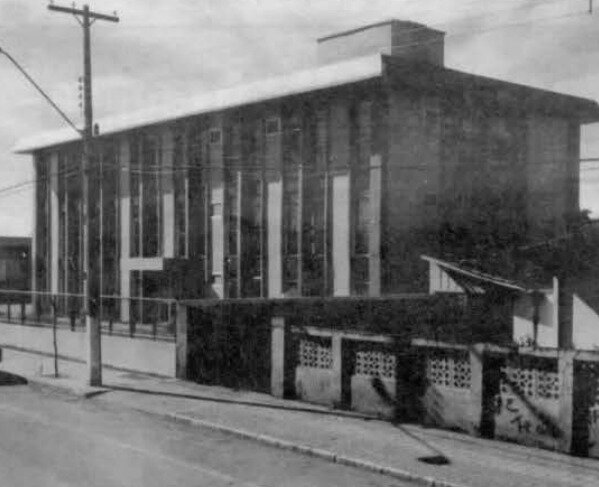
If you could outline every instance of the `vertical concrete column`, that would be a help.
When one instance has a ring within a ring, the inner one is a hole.
[[[555,279],[553,283],[553,290],[555,301],[557,302],[555,311],[558,317],[558,347],[561,349],[569,349],[573,348],[573,293],[571,287],[569,287],[566,279],[563,275],[560,280]]]
[[[558,354],[558,373],[560,384],[559,407],[558,423],[560,431],[560,436],[558,444],[559,450],[566,453],[570,453],[572,446],[573,423],[574,403],[574,362],[575,352],[570,350],[560,350]]]
[[[559,336],[559,281],[555,275],[552,279],[552,294],[551,298],[552,302],[551,301],[552,306],[551,311],[552,319],[551,324],[558,328],[558,338]]]
[[[121,321],[125,322],[129,322],[129,313],[130,303],[128,299],[130,296],[130,271],[129,267],[130,251],[131,221],[130,178],[130,144],[126,137],[121,137],[118,142],[119,158],[119,192],[120,204],[119,208],[120,214],[120,264],[119,268],[120,276],[120,293],[122,298],[120,303]]]
[[[370,162],[370,188],[369,192],[370,210],[370,219],[371,217],[369,240],[369,296],[380,296],[381,292],[381,261],[380,257],[381,243],[381,214],[382,192],[382,158],[380,154],[371,155]]]
[[[38,244],[40,237],[43,238],[40,234],[40,219],[41,215],[38,214],[38,209],[40,205],[40,184],[41,176],[39,168],[42,158],[38,154],[34,155],[33,166],[34,177],[36,181],[34,188],[33,215],[32,221],[33,227],[30,255],[30,285],[33,292],[38,291],[39,286],[37,273],[38,265]],[[33,294],[31,300],[34,311],[38,309],[39,298],[37,295]]]
[[[345,172],[333,174],[332,179],[332,253],[333,275],[333,296],[349,296],[351,292],[350,282],[351,270],[350,248],[351,236],[351,215],[350,211],[351,205],[351,179],[349,171]]]
[[[51,189],[50,194],[50,212],[51,216],[50,220],[51,250],[51,285],[50,289],[52,293],[57,293],[59,290],[59,228],[59,220],[58,185],[59,160],[57,152],[52,152],[50,160],[50,185]]]
[[[350,131],[349,108],[345,101],[340,100],[335,102],[331,109],[330,159],[332,172],[331,176],[332,180],[332,255],[333,277],[333,296],[349,296],[351,292],[351,183],[350,160]]]
[[[268,229],[267,233],[268,267],[268,298],[282,297],[282,291],[282,208],[283,190],[282,179],[270,180],[267,183],[267,219]]]
[[[187,359],[188,339],[187,341],[188,333],[188,307],[177,302],[176,317],[176,347],[175,356],[176,364],[175,362],[176,377],[180,379],[187,379]]]
[[[281,317],[273,317],[271,320],[271,394],[276,397],[280,398],[284,397],[285,385],[285,338],[285,318]]]
[[[486,422],[483,416],[485,413],[484,382],[485,344],[473,344],[469,353],[471,372],[471,395],[469,416],[470,420],[468,425],[470,434],[477,435],[481,432],[481,425]]]
[[[342,402],[342,390],[343,368],[343,352],[342,348],[343,344],[343,335],[339,333],[333,333],[331,338],[332,348],[332,370],[331,393],[331,398],[333,398],[333,405],[340,406]]]
[[[162,190],[162,203],[163,223],[162,228],[163,232],[163,258],[174,258],[175,234],[175,230],[174,173],[173,166],[174,138],[171,128],[164,128],[161,134],[162,162],[162,176],[161,180]]]
[[[235,203],[236,207],[235,212],[238,217],[236,223],[236,240],[237,256],[235,273],[237,277],[236,282],[235,296],[239,297],[243,297],[243,287],[244,277],[242,269],[243,269],[243,250],[245,234],[243,236],[243,207],[244,203],[243,199],[244,191],[244,179],[242,170],[237,170],[234,184],[236,184],[236,193],[237,195]],[[243,160],[240,155],[239,160]]]
[[[282,273],[283,262],[282,257],[282,234],[283,212],[283,190],[282,165],[282,137],[280,131],[276,133],[265,134],[265,171],[266,189],[267,242],[268,298],[281,297],[283,292]]]
[[[563,165],[566,172],[566,176],[565,180],[566,184],[565,192],[566,196],[566,213],[578,211],[579,207],[580,189],[580,173],[579,168],[581,128],[579,122],[570,122],[567,131],[567,140],[568,150],[567,155],[568,159],[568,163]]]
[[[120,308],[121,321],[125,323],[129,322],[130,315],[130,311],[131,283],[131,271],[129,267],[129,261],[127,258],[125,266],[121,265],[120,274],[120,293],[121,297]]]
[[[212,291],[216,296],[221,298],[225,296],[225,281],[224,250],[226,242],[226,231],[224,221],[225,189],[224,170],[223,147],[222,120],[216,120],[208,131],[208,162],[210,169],[210,218],[211,250],[210,254],[212,258],[211,268],[212,276]]]

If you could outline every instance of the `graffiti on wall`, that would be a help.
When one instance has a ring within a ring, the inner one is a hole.
[[[519,435],[533,435],[559,437],[559,432],[552,419],[544,412],[537,410],[531,410],[531,405],[525,403],[515,394],[508,393],[495,395],[494,406],[494,411],[495,415],[502,418],[507,416],[507,423],[513,426]]]
[[[531,367],[506,366],[501,368],[500,392],[494,397],[494,412],[497,435],[506,438],[544,444],[551,447],[555,447],[555,440],[561,436],[561,431],[558,426],[559,396],[559,379],[557,371]]]

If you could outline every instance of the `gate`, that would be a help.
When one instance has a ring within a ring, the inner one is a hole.
[[[188,354],[187,377],[196,382],[264,392],[270,392],[271,330],[270,325],[270,314],[265,306],[241,304],[223,303],[210,307],[189,309]]]

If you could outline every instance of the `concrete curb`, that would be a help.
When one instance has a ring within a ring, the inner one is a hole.
[[[284,440],[278,438],[220,424],[189,417],[182,414],[158,412],[137,407],[133,407],[133,409],[146,414],[180,423],[204,428],[228,434],[251,441],[255,441],[266,445],[315,457],[328,461],[392,477],[401,480],[413,482],[430,487],[469,487],[462,484],[458,484],[436,479],[432,477],[414,474],[410,472],[339,454],[326,450]]]
[[[96,387],[86,386],[76,387],[68,384],[53,382],[60,380],[60,377],[56,378],[48,378],[32,377],[30,376],[26,378],[29,384],[35,387],[42,389],[51,390],[67,394],[77,398],[88,399],[103,393],[110,391],[110,389],[102,387]]]
[[[87,399],[109,391],[109,388],[101,387],[95,387],[84,385],[77,385],[66,382],[69,380],[66,376],[62,376],[55,377],[52,375],[43,376],[31,374],[24,374],[12,367],[8,367],[1,365],[0,370],[2,371],[25,379],[27,384],[35,388],[55,391],[75,397]]]

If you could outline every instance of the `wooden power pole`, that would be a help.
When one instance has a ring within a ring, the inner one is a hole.
[[[90,27],[95,20],[103,20],[111,22],[118,22],[119,18],[115,15],[106,15],[90,11],[89,6],[85,4],[82,9],[58,6],[50,3],[48,10],[74,15],[83,28],[83,48],[84,66],[83,85],[84,113],[85,125],[82,134],[83,149],[82,160],[82,173],[83,183],[82,187],[83,199],[82,203],[83,249],[83,276],[84,311],[88,341],[88,368],[89,376],[88,380],[90,386],[100,386],[102,382],[101,353],[101,325],[98,314],[100,295],[98,281],[92,274],[93,267],[91,263],[93,257],[90,242],[90,209],[95,202],[90,201],[90,174],[92,170],[93,152],[93,124],[91,54]]]

